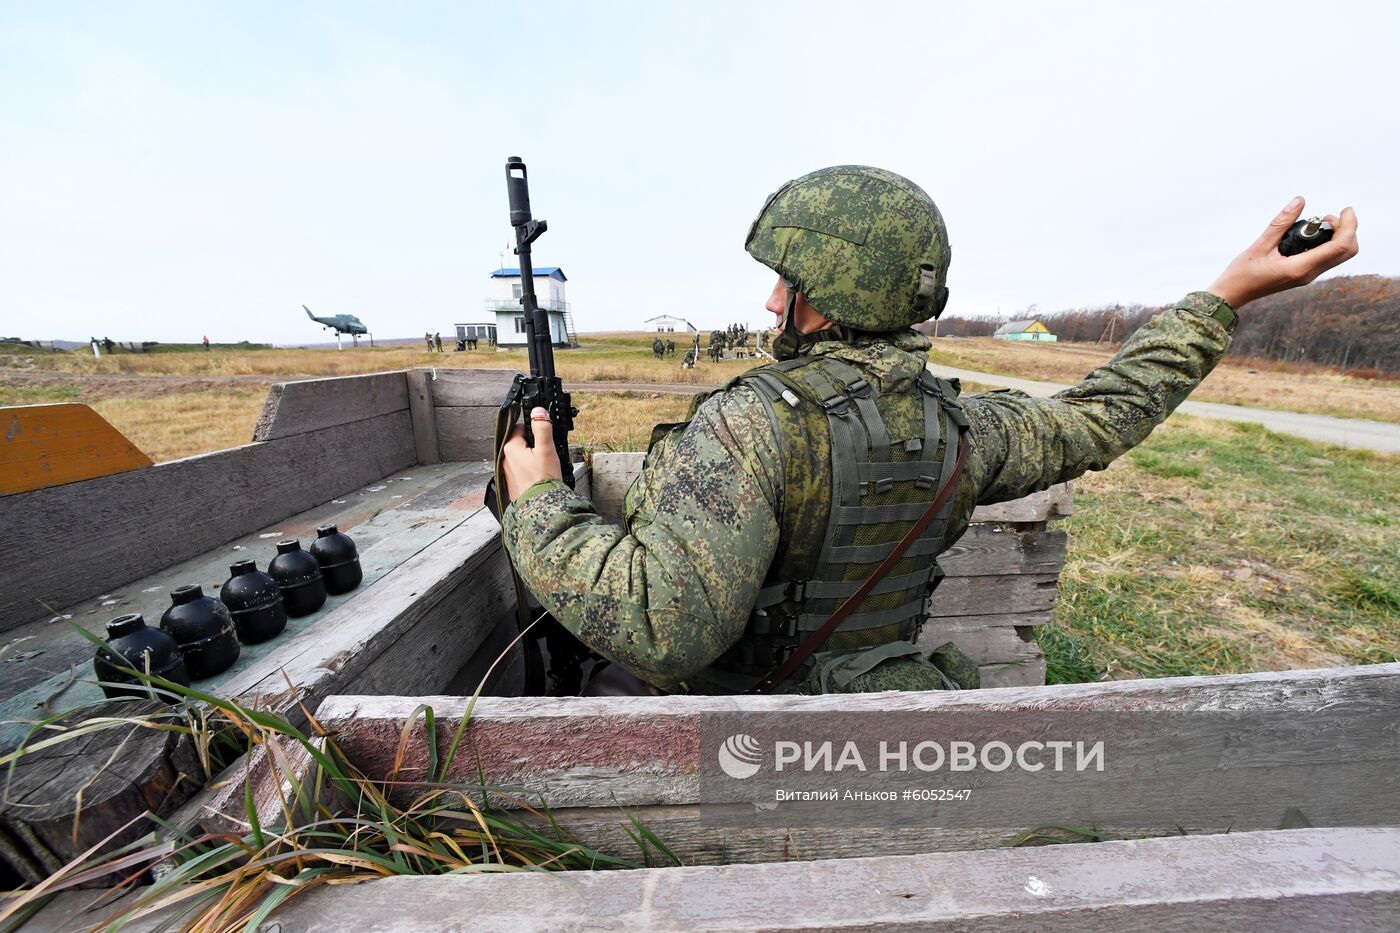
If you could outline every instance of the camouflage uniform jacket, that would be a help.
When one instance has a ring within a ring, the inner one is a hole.
[[[661,428],[641,474],[628,493],[623,524],[602,518],[589,501],[556,480],[537,483],[517,498],[504,515],[505,544],[526,584],[567,629],[595,650],[660,688],[715,691],[701,673],[744,635],[750,612],[776,555],[812,544],[781,540],[785,460],[765,409],[752,389],[738,385],[703,397],[686,424]],[[1139,329],[1113,359],[1075,386],[1043,400],[1010,389],[963,398],[970,427],[972,448],[944,537],[944,549],[958,539],[977,505],[1013,500],[1105,466],[1144,440],[1209,373],[1227,349],[1234,314],[1227,304],[1209,293],[1195,292]],[[852,342],[830,341],[815,344],[810,352],[833,354],[855,367],[879,389],[882,411],[893,437],[900,419],[922,421],[913,381],[927,363],[928,339],[912,331]],[[886,663],[853,681],[850,690],[931,688],[898,663]],[[825,525],[809,522],[819,535]]]

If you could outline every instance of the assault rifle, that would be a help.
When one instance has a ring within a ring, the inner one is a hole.
[[[526,164],[517,156],[510,156],[505,164],[511,224],[515,231],[529,365],[529,375],[517,374],[508,390],[497,418],[495,444],[495,472],[486,489],[485,505],[499,521],[506,506],[501,450],[517,423],[522,425],[527,446],[536,445],[529,414],[536,407],[547,409],[552,422],[554,443],[564,482],[572,489],[576,480],[569,451],[569,438],[577,411],[556,372],[548,310],[539,307],[534,287],[531,244],[547,230],[547,221],[532,219]],[[536,696],[548,692],[558,695],[577,694],[581,685],[582,665],[589,656],[588,650],[552,617],[544,614],[539,625],[525,640],[527,692]],[[518,616],[522,630],[531,623],[533,601],[516,575]],[[549,684],[545,681],[541,641],[550,658]]]
[[[569,437],[577,411],[556,373],[552,337],[548,311],[539,307],[534,287],[531,244],[547,230],[547,221],[532,219],[526,164],[517,156],[510,156],[505,166],[511,223],[515,231],[519,270],[521,278],[521,294],[530,374],[517,374],[502,404],[500,421],[508,422],[503,433],[499,422],[496,440],[496,454],[499,461],[500,449],[518,421],[522,424],[527,445],[533,448],[535,441],[529,416],[534,407],[548,410],[553,424],[553,435],[564,482],[572,489],[575,481],[569,450]],[[500,519],[504,504],[494,477],[487,490],[486,505]]]

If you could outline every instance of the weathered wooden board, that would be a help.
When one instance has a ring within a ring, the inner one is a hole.
[[[496,369],[454,369],[428,369],[434,405],[441,407],[486,407],[498,410],[516,374],[514,370]]]
[[[979,665],[1025,662],[1043,659],[1043,655],[1034,638],[1034,629],[1027,627],[996,627],[954,632],[947,632],[925,626],[917,642],[923,648],[930,651],[950,641],[954,644],[975,663]]]
[[[278,383],[271,386],[254,430],[252,441],[264,441],[296,435],[404,410],[410,407],[404,371],[396,371],[352,376],[321,378]]]
[[[406,373],[410,411],[418,460],[419,464],[433,464],[441,461],[432,396],[428,380],[430,374],[424,370],[411,370]]]
[[[86,404],[42,404],[0,408],[0,496],[70,483],[151,466],[152,460]]]
[[[450,461],[488,461],[493,458],[496,419],[500,404],[492,407],[437,406],[434,410],[435,425],[441,458]]]
[[[93,596],[369,484],[417,462],[409,414],[405,410],[356,422],[161,464],[149,468],[0,498],[0,632],[82,599]],[[53,546],[60,540],[68,546],[58,553]]]
[[[1336,828],[1138,840],[1075,845],[727,867],[656,868],[625,871],[398,877],[353,886],[322,887],[289,899],[264,927],[308,933],[339,933],[353,916],[355,929],[380,933],[486,930],[534,931],[641,930],[675,933],[698,931],[766,931],[857,930],[869,933],[923,930],[992,933],[1029,930],[1070,933],[1091,929],[1134,931],[1234,930],[1291,933],[1300,930],[1391,930],[1400,907],[1400,832],[1387,828]],[[43,932],[101,928],[138,895],[140,890],[122,901],[95,907],[93,894],[61,894],[24,928]],[[122,928],[137,933],[171,925],[174,911],[141,919]]]
[[[995,504],[978,506],[972,517],[972,522],[1010,522],[1025,523],[1040,522],[1068,516],[1073,513],[1071,483],[1061,483],[1023,498]]]
[[[700,734],[708,718],[775,713],[812,717],[873,712],[885,717],[907,712],[990,713],[1024,725],[1027,716],[1075,712],[1210,712],[1252,710],[1306,719],[1309,739],[1290,745],[1288,758],[1273,765],[1277,736],[1258,733],[1250,724],[1218,719],[1203,728],[1228,731],[1229,763],[1189,741],[1172,741],[1133,721],[1130,740],[1114,746],[1112,776],[1094,783],[1066,774],[1041,787],[1047,796],[1024,798],[1031,807],[1054,804],[1058,812],[1117,813],[1112,822],[1095,827],[1109,835],[1219,832],[1277,828],[1290,805],[1306,802],[1309,820],[1328,825],[1394,824],[1400,817],[1393,804],[1400,789],[1395,737],[1376,730],[1360,734],[1358,724],[1388,723],[1400,699],[1400,663],[1357,668],[978,691],[797,697],[490,698],[478,701],[467,734],[471,753],[458,758],[452,778],[474,784],[478,766],[491,784],[525,787],[544,797],[562,823],[586,843],[615,847],[625,844],[628,821],[616,808],[626,806],[686,861],[776,861],[796,849],[808,857],[845,857],[870,852],[871,833],[879,832],[881,851],[926,851],[1003,843],[1016,832],[1046,824],[1016,822],[969,831],[933,824],[867,832],[826,826],[789,827],[752,818],[730,827],[716,826],[700,796]],[[466,701],[455,697],[334,697],[323,703],[317,714],[350,760],[368,774],[385,773],[396,754],[404,724],[421,703],[434,708],[442,748],[459,723]],[[427,755],[421,722],[414,727],[401,777],[420,778]]]
[[[947,575],[959,577],[1011,574],[1058,574],[1064,564],[1067,542],[1066,532],[1056,530],[1021,530],[1012,525],[1000,523],[971,524],[964,535],[939,557],[939,562]]]
[[[482,490],[489,474],[481,464],[443,464],[413,467],[357,491],[222,544],[213,549],[11,631],[0,669],[0,749],[12,748],[23,734],[25,721],[101,699],[91,671],[92,645],[72,630],[73,625],[105,638],[104,622],[117,615],[136,612],[155,625],[169,604],[169,591],[182,584],[200,584],[208,594],[217,594],[233,560],[254,559],[262,567],[275,552],[274,541],[290,537],[308,541],[318,525],[332,521],[356,540],[364,578],[360,587],[350,593],[330,596],[324,607],[311,615],[289,619],[286,631],[275,639],[256,645],[244,645],[233,669],[196,685],[218,693],[230,678],[266,663],[267,656],[307,629],[333,624],[341,607],[480,509]]]
[[[990,576],[949,576],[942,581],[931,597],[930,604],[942,615],[983,615],[997,613],[1043,612],[1051,609],[1056,601],[1058,573],[1015,573]]]
[[[595,493],[592,499],[600,514],[616,519],[621,518],[623,498],[626,492],[641,471],[645,456],[645,452],[597,452],[593,457]],[[971,522],[1034,523],[1069,515],[1072,511],[1072,492],[1070,484],[1065,483],[1011,502],[976,507]]]

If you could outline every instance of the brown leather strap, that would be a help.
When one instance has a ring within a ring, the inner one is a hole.
[[[951,496],[956,487],[969,453],[968,431],[963,430],[960,434],[958,455],[951,476],[924,513],[908,531],[891,552],[863,583],[860,588],[843,602],[823,625],[804,640],[788,658],[772,670],[751,689],[749,693],[767,693],[794,673],[815,651],[859,606],[875,586],[891,569],[913,542],[919,539],[924,531]]]

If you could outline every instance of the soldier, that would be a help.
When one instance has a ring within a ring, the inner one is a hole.
[[[789,181],[770,198],[748,232],[746,250],[779,275],[766,307],[778,320],[773,363],[754,368],[693,403],[688,422],[656,430],[644,470],[627,494],[622,524],[601,518],[589,502],[560,482],[548,413],[532,411],[535,447],[527,448],[520,430],[505,447],[505,476],[513,502],[504,515],[504,541],[525,583],[570,632],[649,686],[675,692],[738,693],[773,683],[778,691],[823,692],[936,689],[975,682],[975,670],[955,651],[929,654],[915,643],[929,598],[942,575],[933,559],[962,535],[975,506],[1015,499],[1105,466],[1148,436],[1205,377],[1226,351],[1238,308],[1253,299],[1305,283],[1356,254],[1356,217],[1350,208],[1329,219],[1337,230],[1331,242],[1287,258],[1275,248],[1304,203],[1295,198],[1206,291],[1194,291],[1139,329],[1114,358],[1076,386],[1045,400],[1006,390],[959,399],[957,386],[926,371],[929,340],[910,326],[939,314],[946,303],[950,252],[944,221],[931,199],[910,181],[885,170],[843,165]],[[813,655],[794,667],[809,639],[831,632],[827,622],[906,534],[914,544]],[[931,525],[917,528],[943,499]]]
[[[674,340],[668,338],[665,343],[665,351],[667,356],[674,356],[676,351],[676,345]]]
[[[432,334],[429,332],[425,332],[425,341],[427,352],[433,352],[433,343]]]
[[[441,353],[443,352],[443,346],[440,332],[438,332],[433,334],[433,342],[436,352]]]

